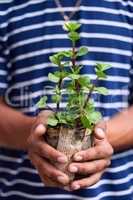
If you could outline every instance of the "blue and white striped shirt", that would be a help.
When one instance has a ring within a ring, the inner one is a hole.
[[[14,108],[19,110],[25,114],[33,116],[37,113],[36,103],[42,95],[51,95],[51,90],[45,87],[50,85],[48,78],[48,73],[55,70],[55,66],[50,63],[49,56],[58,51],[70,48],[70,44],[66,37],[66,33],[62,28],[63,20],[60,13],[60,9],[56,7],[54,0],[0,0],[0,95],[4,96],[8,104]],[[87,74],[93,79],[95,78],[94,66],[96,62],[108,63],[113,67],[107,71],[108,75],[108,79],[99,81],[100,86],[106,86],[109,90],[109,94],[106,96],[99,95],[98,98],[94,98],[96,107],[100,110],[105,118],[109,118],[115,114],[128,106],[129,89],[128,87],[131,80],[130,72],[133,67],[133,0],[82,0],[81,5],[72,19],[81,23],[80,33],[81,39],[78,45],[83,45],[88,46],[90,53],[79,61],[84,65],[82,73]],[[34,200],[55,199],[70,199],[81,200],[85,199],[92,200],[133,200],[133,153],[132,149],[118,153],[113,156],[111,166],[107,169],[99,182],[91,187],[70,193],[60,189],[54,188],[48,188],[44,186],[39,177],[37,172],[30,163],[26,153],[22,151],[11,150],[0,148],[0,200],[25,200],[30,199]],[[62,4],[64,8],[65,12],[71,12],[74,8],[75,0],[61,0]],[[61,106],[65,107],[65,98]]]

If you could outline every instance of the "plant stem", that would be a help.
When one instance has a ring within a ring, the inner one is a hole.
[[[72,62],[72,68],[75,69],[76,67],[76,51],[75,44],[73,41],[72,53],[73,51]],[[77,93],[77,98],[78,98],[80,94],[80,90],[81,88],[79,83],[78,80],[75,80],[75,89]],[[78,128],[80,125],[80,119],[79,117],[76,121],[75,128]]]
[[[95,88],[98,80],[98,78],[96,78],[95,83],[96,84],[93,84],[90,90],[84,105],[83,107],[84,109],[87,105],[87,104],[89,101],[93,91],[94,91]]]
[[[73,43],[72,52],[73,52],[72,61],[72,67],[75,68],[76,62],[76,58],[75,54],[76,56],[75,43]]]
[[[61,90],[62,86],[62,80],[64,79],[61,78],[58,85],[59,90]],[[57,105],[57,112],[59,110],[60,106],[60,102],[58,102]]]
[[[90,90],[84,105],[83,108],[85,108],[86,107],[88,102],[89,102],[90,98],[95,87],[95,85],[93,84]]]
[[[58,87],[60,91],[60,96],[61,94],[62,84],[63,80],[62,75],[60,75],[60,79],[58,85]],[[58,102],[56,107],[57,111],[60,109],[60,102]],[[64,70],[62,69],[63,67],[61,64],[61,62],[59,66],[60,72],[60,73]]]
[[[72,46],[73,46],[72,49],[73,56],[72,57],[72,68],[75,69],[76,63],[76,51],[75,44],[73,41]],[[75,88],[77,92],[78,94],[80,90],[80,86],[77,80],[75,80]]]

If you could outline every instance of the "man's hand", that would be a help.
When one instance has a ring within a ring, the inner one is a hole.
[[[46,112],[41,113],[38,118],[36,128],[33,128],[30,135],[28,139],[28,154],[30,159],[32,163],[38,171],[40,177],[44,184],[48,186],[49,183],[52,182],[52,181],[61,185],[61,187],[68,184],[69,180],[68,176],[62,172],[56,169],[56,168],[50,163],[55,161],[56,162],[63,163],[67,162],[67,157],[63,154],[50,146],[46,143],[44,139],[44,135],[46,131],[46,129],[44,125],[44,118],[47,118],[49,114],[45,111]]]
[[[102,175],[106,167],[108,167],[110,164],[111,157],[113,153],[113,149],[111,145],[109,143],[105,135],[104,131],[100,128],[96,128],[95,130],[94,137],[94,146],[86,150],[82,151],[79,152],[74,155],[74,162],[69,165],[69,171],[75,173],[86,176],[85,177],[85,178],[78,180],[72,182],[70,186],[70,190],[76,190],[82,188],[88,187],[98,182]]]

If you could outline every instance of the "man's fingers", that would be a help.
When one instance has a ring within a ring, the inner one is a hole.
[[[49,160],[61,163],[66,163],[67,161],[67,157],[62,153],[58,151],[46,143],[42,141],[38,142],[35,144],[35,147],[33,147],[39,155],[40,156],[44,158],[47,158]]]
[[[111,156],[113,153],[113,149],[110,144],[107,143],[103,143],[103,145],[89,148],[89,149],[82,151],[79,152],[74,155],[74,160],[77,161],[87,161],[105,158],[111,157]]]
[[[29,154],[29,156],[33,164],[37,169],[39,173],[41,176],[41,178],[45,184],[45,177],[47,174],[47,177],[55,181],[61,183],[59,184],[67,185],[69,182],[69,177],[65,174],[57,169],[52,165],[48,162],[46,161],[48,160],[43,159],[40,157],[39,157],[35,152],[33,156],[33,154]]]
[[[30,141],[30,150],[31,152],[31,148],[33,152],[37,153],[40,157],[47,158],[49,160],[61,163],[66,163],[67,161],[67,157],[63,154],[55,149],[49,145],[44,141],[38,141],[32,140],[34,141]]]
[[[77,190],[83,188],[89,187],[93,185],[99,181],[103,173],[104,172],[101,172],[97,173],[88,177],[89,178],[86,178],[72,182],[70,186],[70,189],[73,190]]]
[[[38,172],[42,181],[46,187],[57,187],[57,184],[59,188],[63,188],[64,187],[62,186],[67,187],[61,184],[55,180],[53,180],[47,176],[42,174],[41,172]]]
[[[32,151],[37,153],[40,157],[43,157],[49,159],[49,160],[58,162],[62,163],[66,163],[67,161],[67,157],[63,154],[52,147],[46,143],[43,137],[44,133],[46,130],[45,126],[41,124],[37,126],[34,133],[32,134],[31,135],[28,140],[28,144],[30,145],[28,145],[30,152],[32,149]]]
[[[98,159],[106,158],[110,157],[113,153],[113,149],[109,142],[108,141],[106,137],[106,135],[103,129],[98,126],[95,129],[95,131],[93,136],[94,142],[93,140],[94,145],[90,148],[86,150],[82,151],[79,152],[75,154],[73,158],[74,158],[75,161],[88,161]]]
[[[109,159],[104,159],[100,160],[96,160],[91,162],[78,163],[74,163],[70,164],[68,169],[69,169],[70,172],[75,173],[81,174],[84,175],[89,175],[93,173],[96,173],[103,170],[111,164],[109,163],[111,163]]]

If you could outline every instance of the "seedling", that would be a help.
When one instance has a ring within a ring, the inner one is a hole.
[[[82,46],[78,49],[76,48],[77,42],[81,39],[78,31],[81,25],[81,24],[73,22],[68,22],[64,24],[64,30],[67,31],[68,38],[72,45],[72,49],[65,51],[61,51],[49,57],[51,62],[51,63],[58,67],[58,70],[48,75],[49,80],[54,84],[53,89],[52,102],[56,105],[53,114],[49,117],[47,122],[48,128],[45,140],[50,144],[59,150],[64,152],[68,157],[69,162],[70,162],[74,153],[84,148],[88,148],[92,143],[87,140],[93,138],[89,135],[92,134],[95,126],[102,118],[101,113],[96,110],[94,103],[92,99],[92,95],[94,92],[103,95],[108,95],[108,90],[104,87],[98,87],[98,80],[102,80],[107,78],[106,70],[110,68],[109,64],[96,63],[95,68],[96,76],[96,80],[92,81],[89,75],[82,75],[81,72],[84,66],[77,63],[79,58],[88,54],[88,47]],[[47,96],[43,96],[37,104],[39,108],[54,110],[52,108],[47,107]],[[69,173],[68,173],[67,169],[68,163],[63,166],[56,166],[71,176],[71,181],[75,176]],[[65,109],[61,109],[61,103],[65,94],[67,96],[67,100]]]

